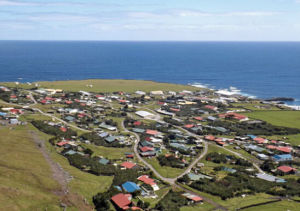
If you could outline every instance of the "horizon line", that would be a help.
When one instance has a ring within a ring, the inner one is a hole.
[[[78,40],[68,40],[60,39],[62,40],[56,39],[58,40],[36,39],[37,40],[31,39],[15,39],[17,40],[11,39],[0,39],[0,41],[16,41],[41,42],[85,42],[300,42],[300,40],[256,40]]]

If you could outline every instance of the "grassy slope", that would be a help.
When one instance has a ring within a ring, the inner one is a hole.
[[[74,193],[81,195],[85,198],[86,198],[90,205],[91,203],[92,205],[92,197],[99,192],[103,192],[107,190],[110,186],[112,182],[113,177],[107,176],[98,176],[88,173],[82,171],[72,166],[70,166],[68,160],[64,157],[58,154],[55,150],[53,146],[48,142],[46,142],[46,145],[49,150],[51,156],[53,160],[59,163],[65,171],[67,171],[74,178],[70,181],[69,186],[70,190]],[[39,132],[40,137],[44,139],[45,140],[47,140],[51,137],[41,132]],[[35,128],[31,126],[29,126],[33,129]]]
[[[188,90],[199,90],[199,88],[188,86],[173,84],[153,82],[154,81],[130,80],[112,80],[96,79],[91,80],[69,81],[64,81],[42,82],[37,82],[42,86],[40,87],[61,89],[71,91],[77,91],[82,90],[86,91],[103,92],[124,91],[129,92],[133,92],[137,90],[147,91],[160,90],[167,91],[171,90],[175,91]],[[32,88],[33,85],[30,86],[26,84],[23,84],[18,87],[28,88]],[[10,86],[16,86],[15,83],[0,83],[3,85]],[[91,89],[86,86],[92,84],[93,86]]]
[[[59,198],[51,192],[59,187],[57,183],[52,178],[52,174],[49,166],[40,152],[31,139],[25,127],[21,127],[18,129],[12,129],[0,127],[0,186],[0,210],[35,210],[40,209],[59,210]]]
[[[295,128],[299,128],[300,130],[300,111],[262,111],[260,112],[256,111],[258,112],[246,113],[244,114],[251,118],[263,120],[275,125],[282,126],[290,127]]]

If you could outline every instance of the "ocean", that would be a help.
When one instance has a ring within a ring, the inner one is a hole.
[[[250,96],[261,98],[284,97],[292,97],[297,100],[291,104],[300,105],[300,43],[294,42],[119,42],[85,41],[0,41],[0,81],[16,81],[23,82],[65,80],[74,80],[98,78],[111,79],[136,79],[183,84],[190,84],[217,89],[227,89],[235,86],[235,91]]]

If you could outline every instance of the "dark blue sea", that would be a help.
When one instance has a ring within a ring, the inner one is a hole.
[[[0,81],[13,81],[28,82],[46,80],[50,81],[57,80],[86,79],[95,78],[116,79],[139,79],[182,84],[199,84],[218,89],[225,89],[231,86],[239,89],[242,93],[261,98],[282,97],[292,97],[298,100],[294,104],[300,104],[300,43],[286,42],[107,42],[55,41],[0,41]]]

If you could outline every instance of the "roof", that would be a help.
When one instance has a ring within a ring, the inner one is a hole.
[[[140,133],[144,133],[146,131],[144,129],[138,128],[133,128],[133,130],[132,128],[133,132]]]
[[[110,137],[106,137],[105,140],[106,141],[110,143],[114,142],[116,139],[116,137],[114,136],[108,136]]]
[[[65,146],[63,145],[70,143],[67,141],[62,141],[56,144],[59,146]]]
[[[185,193],[181,195],[187,198],[196,202],[202,201],[204,200],[200,197],[199,196],[188,193]]]
[[[277,168],[278,170],[286,173],[293,171],[297,170],[296,169],[289,166],[281,166]]]
[[[292,159],[292,155],[290,154],[284,154],[280,155],[274,155],[273,158],[274,159],[278,161],[285,160],[291,160]]]
[[[256,174],[257,178],[265,180],[271,182],[285,182],[285,180],[283,179],[278,178],[272,175],[267,174],[263,173],[258,173]]]
[[[287,153],[289,153],[293,150],[289,147],[277,147],[276,149],[279,151]]]
[[[122,208],[129,205],[131,202],[125,194],[121,193],[120,193],[116,195],[111,198],[111,199],[118,207]]]
[[[153,114],[149,112],[145,111],[138,111],[134,113],[137,114],[137,115],[142,117],[153,116]]]
[[[155,130],[153,130],[147,129],[146,133],[150,135],[157,135],[159,132]]]
[[[140,147],[140,149],[142,152],[153,151],[154,149],[154,148],[146,146],[142,147]]]
[[[104,158],[101,158],[99,161],[100,164],[107,165],[109,162],[110,161]]]
[[[136,166],[136,164],[131,162],[123,162],[121,165],[121,166],[126,168],[129,169],[134,168],[132,167]]]
[[[138,176],[138,180],[139,180],[145,183],[146,184],[151,185],[155,185],[156,183],[155,184],[154,179],[148,177],[150,176],[147,175],[143,175],[139,177]]]
[[[126,183],[122,184],[123,189],[128,192],[131,193],[136,192],[134,191],[140,190],[140,188],[136,183],[128,181],[129,182],[124,182]]]

